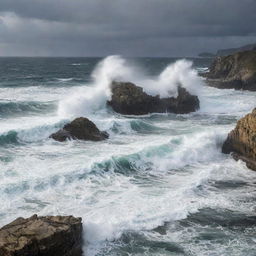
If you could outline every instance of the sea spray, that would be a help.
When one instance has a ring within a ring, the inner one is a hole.
[[[131,67],[127,66],[125,59],[118,56],[109,56],[103,60],[97,65],[92,74],[93,83],[86,87],[87,88],[82,88],[73,93],[72,95],[61,101],[59,105],[59,109],[58,113],[62,116],[74,116],[78,115],[89,114],[101,109],[105,107],[106,102],[111,96],[111,91],[109,86],[113,80],[128,80],[133,76],[134,72]]]
[[[28,217],[35,213],[39,215],[67,215],[82,216],[84,225],[84,254],[88,256],[117,255],[213,255],[255,255],[255,185],[256,173],[247,169],[244,163],[234,161],[230,156],[221,153],[221,144],[242,114],[250,112],[256,100],[255,92],[224,90],[204,86],[200,98],[202,105],[201,111],[187,115],[161,114],[128,117],[106,112],[104,106],[92,116],[93,120],[101,130],[113,131],[109,140],[103,142],[71,141],[59,143],[47,138],[54,129],[60,129],[63,118],[54,114],[50,108],[43,116],[39,107],[39,115],[27,115],[27,111],[21,111],[17,117],[15,108],[7,104],[11,114],[1,118],[0,135],[7,135],[9,131],[14,131],[17,135],[3,138],[0,153],[0,222],[2,226],[19,217]],[[35,101],[40,103],[57,102],[65,97],[69,98],[80,86],[74,87],[74,81],[63,83],[57,81],[56,77],[72,77],[87,81],[97,59],[91,59],[26,59],[8,59],[16,71],[2,72],[1,93],[2,101],[15,103]],[[149,75],[145,75],[127,61],[125,63],[135,69],[139,76],[130,81],[142,86],[138,81],[154,80],[152,74],[160,74],[162,70],[158,67],[167,67],[169,59],[165,58],[146,58],[138,60],[150,69]],[[38,70],[42,70],[52,84],[38,82],[37,78],[23,88],[19,77],[30,74],[34,77],[38,77]],[[201,58],[193,60],[197,68],[205,67],[209,60]],[[73,63],[83,63],[81,67],[67,65]],[[87,93],[87,87],[83,86],[83,92]],[[177,252],[177,245],[181,250]],[[93,80],[91,87],[95,85]]]
[[[127,60],[119,56],[109,56],[100,62],[96,67],[92,73],[92,84],[90,84],[86,87],[76,90],[75,92],[59,103],[59,108],[58,112],[60,116],[74,116],[91,114],[105,108],[106,104],[106,101],[110,99],[111,95],[110,85],[112,81],[127,81],[132,82],[139,86],[143,87],[145,92],[153,96],[158,95],[161,97],[177,97],[177,89],[180,85],[187,89],[192,95],[198,95],[203,81],[197,76],[197,71],[192,68],[192,62],[185,60],[179,60],[174,63],[169,65],[161,72],[159,76],[153,77],[148,77],[145,72],[139,67],[133,64],[133,65]]]
[[[144,91],[151,95],[155,96],[158,95],[162,98],[169,97],[177,97],[177,89],[179,85],[185,88],[193,95],[199,95],[202,85],[202,81],[199,77],[196,70],[192,69],[193,62],[183,59],[177,61],[174,63],[167,66],[162,72],[159,76],[153,79],[149,79],[142,81],[140,81],[140,85],[144,88]]]

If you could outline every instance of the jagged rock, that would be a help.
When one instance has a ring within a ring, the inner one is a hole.
[[[27,219],[19,218],[0,229],[0,255],[3,256],[82,256],[82,227],[81,218],[76,218],[72,216],[53,216],[39,217],[35,215]]]
[[[89,141],[100,141],[105,139],[109,137],[108,136],[107,132],[101,132],[96,126],[93,122],[86,118],[82,117],[78,118],[77,118],[70,123],[66,124],[63,129],[61,129],[55,133],[50,136],[50,138],[52,138],[55,140],[62,142],[68,139],[91,140]]]
[[[236,160],[240,159],[247,163],[247,167],[256,171],[256,108],[251,113],[247,115],[243,118],[238,121],[236,128],[229,133],[228,137],[224,143],[222,148],[222,152],[228,154],[233,152],[233,156]]]
[[[113,82],[111,86],[112,93],[112,97],[110,101],[108,101],[108,105],[112,107],[114,111],[122,114],[129,115],[141,115],[151,113],[163,113],[167,112],[184,114],[185,113],[193,112],[199,109],[199,101],[198,97],[190,94],[187,90],[180,86],[178,88],[178,98],[171,97],[162,99],[158,96],[152,96],[145,93],[142,88],[132,83],[128,82]]]
[[[208,85],[219,88],[224,89],[229,89],[233,88],[239,90],[247,90],[256,91],[256,51],[249,51],[239,52],[232,55],[221,57],[217,57],[214,61],[209,70],[209,72],[203,75],[207,78]]]

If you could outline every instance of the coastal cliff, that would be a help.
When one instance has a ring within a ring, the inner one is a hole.
[[[216,57],[210,68],[208,73],[204,74],[207,79],[207,83],[208,85],[222,89],[231,89],[256,91],[256,50],[249,51],[239,52],[232,55],[221,57]]]

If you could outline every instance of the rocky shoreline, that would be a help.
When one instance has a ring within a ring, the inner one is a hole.
[[[208,72],[200,75],[206,78],[206,83],[207,85],[221,89],[230,89],[241,90],[256,91],[256,48],[252,49],[253,50],[237,52],[231,55],[219,57],[215,58]],[[235,160],[241,160],[245,162],[248,168],[256,171],[256,108],[251,112],[253,113],[248,114],[237,122],[235,129],[230,132],[222,147],[222,152],[226,154],[231,154]]]
[[[206,77],[206,82],[209,86],[216,87],[220,89],[230,89],[243,90],[256,91],[256,50],[240,52],[231,55],[220,57],[215,58],[210,68],[208,73],[203,74],[204,77]]]
[[[36,214],[31,217],[26,219],[22,218],[17,219],[0,229],[0,255],[3,256],[82,256],[82,219],[71,216],[52,216],[38,217]]]
[[[82,256],[82,219],[71,216],[50,216],[40,217],[34,215],[29,218],[19,218],[0,229],[0,256]],[[184,87],[178,86],[177,90],[178,94],[177,97],[160,98],[159,96],[152,96],[143,91],[143,88],[129,82],[112,82],[111,87],[112,97],[107,103],[115,112],[126,115],[143,115],[151,113],[167,113],[184,114],[196,111],[200,108],[200,103],[198,97],[189,93]],[[209,85],[220,88],[229,88],[256,91],[256,51],[247,51],[234,54],[229,56],[216,58],[209,71],[205,76]],[[238,121],[235,129],[230,132],[222,147],[222,152],[226,154],[231,154],[235,160],[241,160],[245,162],[248,168],[256,171],[256,108],[250,113]],[[61,142],[68,140],[103,141],[110,136],[104,131],[100,131],[96,125],[86,117],[80,117],[67,124],[61,129],[49,137],[55,140]]]
[[[186,89],[180,86],[177,88],[178,92],[178,97],[161,98],[158,96],[153,96],[146,94],[143,90],[143,88],[129,82],[113,82],[110,86],[112,94],[111,100],[107,102],[107,105],[111,107],[115,112],[126,115],[142,115],[152,113],[167,113],[165,112],[180,114],[184,114],[194,112],[200,108],[200,103],[198,97],[189,93]],[[96,125],[92,121],[85,117],[79,117],[64,126],[63,128],[52,134],[48,137],[57,141],[62,142],[69,140],[101,141],[106,139],[109,137],[108,133],[104,131],[100,131]]]
[[[222,148],[222,152],[227,154],[232,153],[235,160],[241,160],[245,162],[248,168],[256,171],[256,108],[251,112],[253,113],[248,114],[237,122],[237,125],[234,130],[231,131],[228,136],[224,143]]]

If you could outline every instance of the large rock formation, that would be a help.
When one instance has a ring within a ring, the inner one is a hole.
[[[232,88],[240,90],[247,90],[256,91],[256,51],[252,50],[253,51],[249,51],[239,52],[232,55],[221,57],[217,57],[212,64],[208,73],[204,74],[205,77],[207,77],[207,83],[211,86],[224,89],[228,89]]]
[[[97,128],[95,124],[88,119],[83,117],[79,117],[81,118],[77,118],[70,123],[66,124],[63,129],[61,129],[55,133],[50,136],[50,138],[52,138],[55,140],[62,142],[68,139],[91,140],[89,141],[100,141],[105,139],[108,138],[108,134],[106,132],[102,132]]]
[[[81,218],[77,218],[70,216],[55,216],[39,217],[35,215],[27,219],[19,218],[0,229],[0,255],[3,256],[82,256],[82,227]]]
[[[129,115],[141,115],[151,113],[161,113],[168,112],[184,114],[185,113],[193,112],[199,109],[199,101],[198,97],[190,94],[187,90],[182,87],[178,87],[178,98],[171,97],[167,98],[161,98],[158,96],[152,96],[145,93],[142,88],[131,83],[127,82],[113,82],[111,86],[112,93],[112,97],[110,101],[108,101],[108,105],[112,107],[114,111],[122,114]]]
[[[246,162],[248,168],[250,168],[256,171],[256,109],[254,109],[253,112],[247,115],[243,118],[239,120],[235,129],[229,133],[228,137],[224,143],[222,149],[223,153],[229,153],[233,152],[233,156],[236,160],[240,159]]]

